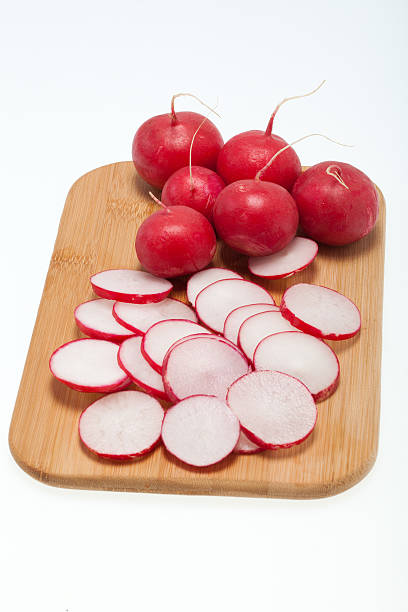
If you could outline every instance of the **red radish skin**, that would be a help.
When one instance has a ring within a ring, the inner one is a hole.
[[[111,300],[99,299],[95,299],[81,304],[75,309],[74,314],[75,320],[78,327],[84,334],[92,338],[100,339],[119,343],[134,335],[130,330],[120,324],[114,317],[112,313],[112,309],[115,302]]]
[[[168,397],[164,389],[162,377],[158,372],[151,367],[141,352],[141,348],[142,338],[138,335],[123,342],[119,348],[118,357],[118,364],[134,383],[151,395],[160,399],[168,401]]]
[[[216,267],[203,270],[191,276],[187,283],[187,297],[191,304],[194,305],[198,294],[206,287],[219,280],[223,280],[235,278],[240,279],[244,279],[241,275],[231,270],[222,268],[214,268]]]
[[[261,257],[250,257],[248,263],[249,270],[253,275],[264,278],[275,279],[275,280],[288,277],[308,267],[314,260],[318,252],[318,246],[316,242],[307,238],[301,237],[296,237],[283,249],[274,254]]]
[[[256,454],[262,452],[266,450],[265,448],[259,446],[250,440],[243,431],[241,431],[237,444],[233,452],[236,454],[245,455],[249,455]]]
[[[228,339],[235,344],[238,344],[238,336],[240,327],[245,320],[251,316],[262,312],[271,311],[280,311],[279,307],[274,305],[260,303],[262,304],[252,304],[234,309],[225,320],[223,332],[224,337]]]
[[[280,311],[274,311],[270,312],[263,312],[252,315],[244,321],[240,327],[238,334],[238,345],[251,363],[254,357],[254,353],[256,348],[263,338],[273,334],[285,331],[298,331],[295,327],[290,324],[282,315]]]
[[[144,335],[149,328],[154,324],[161,321],[171,319],[182,319],[197,322],[197,317],[194,311],[188,305],[181,301],[173,298],[167,298],[158,303],[144,304],[131,304],[119,302],[114,302],[112,313],[114,318],[124,327],[138,335]]]
[[[159,302],[166,298],[171,291],[173,286],[170,282],[162,278],[156,277],[149,273],[140,270],[120,269],[110,269],[92,275],[90,281],[93,289],[96,294],[102,298],[130,303],[150,303]]]

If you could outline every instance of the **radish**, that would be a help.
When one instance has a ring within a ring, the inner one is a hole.
[[[164,411],[158,401],[146,394],[136,391],[122,391],[98,399],[82,412],[79,422],[79,431],[80,439],[87,449],[101,457],[114,460],[129,460],[144,455],[154,448],[160,439],[161,429],[164,415]]]
[[[331,161],[316,164],[304,172],[296,181],[292,193],[299,210],[301,225],[306,235],[322,243],[335,246],[348,244],[365,236],[373,229],[378,215],[379,203],[379,197],[374,183],[361,171],[349,164]]]
[[[299,283],[286,290],[282,298],[281,309],[282,315],[293,325],[301,330],[318,337],[333,340],[341,340],[351,338],[359,332],[361,325],[361,319],[359,309],[351,300],[335,290],[313,284]]]
[[[253,362],[256,370],[275,370],[292,376],[298,379],[307,386],[316,401],[324,400],[335,391],[338,385],[340,369],[337,357],[332,349],[321,340],[304,333],[288,331],[274,334],[267,337],[260,342],[255,351]]]
[[[196,395],[183,400],[166,411],[162,427],[162,439],[166,449],[180,460],[190,465],[200,467],[212,465],[219,462],[232,452],[237,443],[240,432],[240,427],[238,419],[223,401],[213,396]]]
[[[312,263],[318,252],[318,246],[316,242],[307,238],[301,237],[296,237],[283,249],[273,254],[260,257],[250,257],[248,263],[249,271],[253,274],[260,277],[272,279],[281,279],[292,275],[304,269]]]
[[[169,400],[164,389],[162,377],[157,371],[152,368],[141,353],[141,348],[142,338],[138,335],[123,342],[119,348],[118,357],[118,361],[119,365],[132,381],[148,393],[156,397],[165,400]]]
[[[147,304],[131,304],[119,302],[115,302],[113,308],[113,317],[123,326],[135,334],[142,335],[154,324],[160,321],[171,319],[181,319],[190,320],[196,323],[197,319],[195,312],[183,302],[179,300],[171,298],[166,298],[160,302]]]
[[[241,431],[237,444],[233,452],[237,454],[248,455],[252,454],[256,454],[267,449],[259,446],[250,440],[243,431]]]
[[[241,324],[238,335],[238,345],[252,363],[255,350],[261,340],[270,335],[281,332],[288,331],[299,331],[289,323],[282,315],[279,311],[263,312],[252,315]]]
[[[213,330],[222,333],[227,316],[235,309],[241,306],[260,303],[264,303],[275,305],[274,299],[266,290],[259,286],[246,280],[234,279],[226,279],[217,281],[206,287],[198,294],[195,305],[199,319],[206,325]]]
[[[51,356],[49,363],[51,373],[59,380],[75,390],[86,392],[109,392],[130,384],[130,380],[126,374],[119,366],[117,361],[118,345],[110,341],[86,338],[69,342],[56,349]]]
[[[166,298],[174,286],[167,280],[153,276],[149,273],[137,270],[123,269],[112,269],[100,272],[91,276],[90,282],[95,293],[102,298],[124,302],[133,303],[143,303],[158,302]]]
[[[150,193],[153,199],[162,206],[162,210],[157,211],[145,219],[138,229],[135,246],[138,257],[143,267],[151,273],[161,277],[174,277],[193,273],[206,267],[210,262],[216,250],[216,239],[214,231],[206,217],[197,211],[186,206],[178,206],[166,207]]]
[[[187,297],[191,304],[194,305],[198,294],[206,287],[216,281],[235,278],[244,279],[241,275],[231,270],[220,268],[209,268],[196,273],[187,281]]]
[[[228,339],[235,344],[238,344],[238,336],[239,330],[243,322],[252,315],[268,311],[280,311],[279,307],[269,304],[261,303],[259,304],[252,304],[234,309],[227,317],[224,324],[223,335]]]
[[[188,337],[178,343],[168,351],[164,360],[162,372],[164,387],[170,400],[175,402],[193,395],[212,395],[224,400],[229,386],[238,378],[250,370],[248,362],[242,353],[235,347],[221,338],[211,335],[198,337]]]
[[[301,443],[311,434],[315,426],[317,418],[317,409],[312,396],[304,384],[297,379],[280,372],[272,371],[263,371],[250,373],[242,377],[232,384],[228,392],[227,403],[240,422],[243,430],[250,439],[260,446],[271,449],[287,448]]]
[[[187,336],[199,333],[204,334],[210,332],[200,325],[196,323],[186,320],[166,320],[157,323],[150,327],[144,336],[141,346],[141,350],[143,355],[149,363],[157,372],[161,373],[164,358],[169,348],[178,340]]]
[[[90,337],[115,342],[121,342],[133,335],[130,331],[123,326],[114,318],[112,313],[113,301],[104,299],[95,299],[81,304],[75,309],[74,314],[77,326],[82,332]]]
[[[171,112],[150,118],[140,126],[134,137],[132,148],[132,157],[136,170],[143,179],[155,187],[162,188],[168,178],[177,170],[188,165],[189,161],[189,151],[192,138],[195,132],[205,118],[200,114],[192,112],[175,112],[174,105],[175,99],[180,96],[188,96],[192,97],[208,108],[210,108],[195,96],[187,93],[181,93],[173,96],[171,103]],[[223,140],[219,130],[208,118],[201,128],[195,144],[192,159],[194,165],[207,167],[215,171],[218,154],[223,144]]]

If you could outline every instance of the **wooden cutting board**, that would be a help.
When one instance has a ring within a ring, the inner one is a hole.
[[[216,466],[202,469],[188,467],[172,457],[161,447],[143,458],[123,464],[102,460],[87,452],[80,444],[77,432],[79,415],[98,395],[75,392],[51,377],[48,367],[49,356],[56,347],[81,335],[76,328],[72,311],[76,305],[93,297],[89,281],[90,275],[106,268],[134,267],[138,265],[133,244],[138,226],[156,207],[148,196],[148,187],[136,174],[132,162],[120,162],[96,169],[80,178],[69,191],[62,217],[11,423],[9,441],[12,454],[19,465],[32,476],[50,485],[75,488],[194,494],[310,498],[333,495],[354,485],[370,470],[376,458],[379,423],[382,307],[384,255],[385,209],[383,197],[380,193],[380,215],[374,231],[364,239],[347,247],[335,248],[321,247],[318,257],[308,269],[292,277],[278,281],[257,281],[271,291],[278,304],[283,291],[289,286],[299,282],[322,284],[340,291],[357,303],[362,313],[362,332],[352,340],[328,343],[335,349],[341,363],[341,380],[339,388],[332,397],[318,405],[319,414],[316,429],[306,442],[287,450],[269,451],[253,456],[231,456]],[[250,278],[246,266],[246,259],[220,243],[213,265],[231,268]],[[175,282],[174,296],[185,300],[185,282]]]

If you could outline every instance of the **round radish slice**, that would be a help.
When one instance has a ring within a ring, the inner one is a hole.
[[[143,338],[141,349],[143,355],[154,369],[158,372],[161,373],[164,358],[168,350],[176,341],[188,336],[199,333],[212,333],[196,323],[185,320],[172,320],[161,321],[155,324],[147,331]]]
[[[75,309],[74,315],[78,328],[85,334],[93,338],[117,342],[121,342],[133,335],[130,331],[121,325],[114,317],[112,313],[112,309],[115,302],[105,299],[95,299],[81,304]]]
[[[113,315],[116,320],[125,327],[137,334],[143,335],[151,326],[158,322],[170,319],[182,319],[197,322],[197,317],[195,313],[187,304],[176,299],[167,298],[162,301],[157,303],[143,304],[132,304],[120,302],[115,302],[113,308]]]
[[[243,431],[241,431],[237,444],[233,452],[237,454],[245,454],[243,455],[255,454],[267,450],[263,447],[260,447],[249,439]]]
[[[56,349],[51,356],[49,364],[52,374],[59,380],[75,390],[87,392],[109,392],[124,386],[130,382],[126,373],[119,367],[117,359],[119,345],[109,341],[86,338],[69,342]]]
[[[307,386],[316,401],[323,400],[333,393],[337,387],[339,378],[339,362],[333,350],[321,340],[301,332],[282,332],[267,337],[260,342],[254,353],[254,366],[256,370],[274,370],[288,374],[298,379]]]
[[[243,322],[252,315],[268,311],[280,311],[279,307],[269,304],[250,304],[252,305],[242,306],[233,310],[227,317],[224,324],[223,335],[233,343],[238,344],[238,336],[239,330]]]
[[[162,437],[164,445],[168,451],[182,461],[190,465],[201,467],[212,465],[219,462],[231,453],[237,444],[240,431],[239,421],[228,407],[224,401],[212,396],[196,395],[183,400],[167,410],[162,427]]]
[[[196,309],[199,319],[206,325],[215,331],[222,333],[227,316],[235,309],[241,306],[263,302],[268,304],[275,305],[273,298],[265,289],[251,282],[238,279],[218,280],[217,281],[203,289],[198,295],[196,299]]]
[[[204,288],[219,280],[230,279],[242,279],[243,277],[239,274],[231,270],[220,268],[210,268],[198,272],[191,276],[187,283],[187,297],[191,304],[195,305],[195,302],[198,295]]]
[[[262,447],[270,449],[287,448],[302,442],[309,436],[314,429],[317,417],[317,409],[312,396],[306,386],[298,380],[281,372],[264,371],[250,373],[238,379],[230,388],[227,397],[227,403],[239,420],[242,428],[249,438]]]
[[[177,401],[193,395],[212,395],[224,400],[229,386],[238,378],[249,371],[250,367],[245,357],[236,347],[232,346],[229,342],[212,335],[186,338],[175,345],[168,352],[163,363],[163,380],[165,389],[170,400]]]
[[[302,270],[312,263],[318,252],[318,246],[316,242],[310,239],[302,237],[295,237],[285,248],[273,254],[259,257],[250,257],[248,261],[248,267],[251,273],[260,277],[272,279],[279,279],[290,276]]]
[[[293,325],[301,330],[318,337],[333,340],[339,340],[351,338],[360,331],[361,321],[359,309],[351,300],[335,290],[312,284],[301,283],[294,285],[285,291],[282,299],[281,310],[284,317]]]
[[[156,277],[146,272],[142,271],[126,269],[114,269],[100,272],[92,276],[90,281],[94,291],[100,297],[127,303],[143,303],[160,302],[169,294],[173,286],[168,280]]]
[[[299,331],[289,323],[278,310],[274,312],[262,312],[251,316],[243,322],[239,330],[238,339],[239,346],[251,362],[253,361],[254,351],[261,340],[272,334],[287,331]]]
[[[164,411],[159,402],[150,396],[138,391],[124,391],[108,395],[94,402],[82,412],[79,422],[79,433],[81,441],[88,449],[101,457],[118,460],[126,460],[143,455],[150,451],[159,442],[164,414]]]
[[[164,400],[169,400],[164,389],[162,377],[157,371],[152,368],[141,353],[141,348],[142,338],[138,335],[123,342],[119,348],[118,357],[118,362],[120,366],[129,377],[134,382],[140,387],[152,395]]]

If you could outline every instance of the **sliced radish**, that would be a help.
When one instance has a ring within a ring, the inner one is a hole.
[[[230,279],[242,279],[243,277],[239,274],[231,270],[220,268],[210,268],[198,272],[191,276],[187,283],[187,297],[191,304],[194,305],[198,294],[206,287],[219,280]]]
[[[318,246],[316,242],[310,239],[302,237],[295,237],[285,248],[273,254],[259,257],[250,257],[248,261],[248,267],[251,273],[257,276],[265,278],[276,279],[284,278],[292,275],[302,270],[312,263],[318,252]]]
[[[203,289],[198,295],[196,299],[196,309],[199,319],[206,325],[215,331],[222,332],[226,318],[233,310],[241,306],[252,304],[264,303],[275,305],[273,298],[265,289],[251,282],[239,279],[218,280],[217,281]]]
[[[323,400],[333,393],[337,387],[340,372],[338,359],[333,350],[321,340],[301,332],[281,332],[267,337],[260,342],[254,353],[254,366],[256,370],[275,370],[292,376],[298,379],[307,386],[316,401]]]
[[[116,390],[130,382],[126,373],[119,367],[117,359],[119,345],[109,341],[86,338],[69,342],[56,349],[51,356],[49,364],[52,374],[59,380],[75,390],[87,392],[108,392]]]
[[[168,280],[157,277],[143,271],[127,269],[114,269],[100,272],[92,276],[90,281],[94,291],[97,295],[103,298],[129,303],[143,303],[160,302],[169,294],[173,286]]]
[[[150,327],[144,336],[141,347],[142,353],[149,363],[157,372],[161,373],[164,358],[169,348],[178,340],[187,336],[199,333],[211,333],[199,324],[185,320],[174,320],[172,319],[159,322]]]
[[[196,323],[197,319],[195,312],[186,304],[176,299],[166,298],[160,302],[145,304],[132,304],[121,302],[115,302],[113,308],[113,315],[116,320],[125,327],[137,334],[143,335],[151,326],[160,321],[171,319],[179,319],[190,320]]]
[[[260,341],[270,335],[285,331],[299,331],[289,323],[282,315],[279,311],[273,311],[271,312],[262,312],[251,316],[243,322],[239,330],[238,339],[238,344],[248,359],[252,362],[255,350]]]
[[[157,371],[153,369],[141,353],[141,348],[142,338],[138,335],[123,342],[119,348],[118,357],[118,362],[120,366],[133,382],[152,395],[166,401],[168,398],[164,389],[162,377]]]
[[[74,315],[78,328],[85,334],[93,338],[117,342],[121,342],[133,335],[130,331],[121,325],[114,317],[112,313],[112,309],[115,302],[105,299],[95,299],[81,304],[74,310]]]
[[[82,412],[79,422],[79,434],[82,442],[88,449],[101,457],[118,460],[126,460],[143,455],[150,451],[159,442],[164,414],[164,411],[158,401],[146,394],[138,391],[123,391],[116,393],[110,394],[97,400]]]
[[[188,337],[178,343],[168,351],[163,363],[163,380],[165,389],[170,400],[177,401],[193,395],[212,395],[224,400],[229,386],[238,378],[249,371],[250,367],[244,355],[235,347],[223,339],[212,335],[206,335],[199,337]]]
[[[237,454],[245,454],[243,455],[255,454],[267,450],[263,447],[260,447],[249,439],[243,431],[241,431],[237,444],[233,452]]]
[[[232,384],[228,392],[227,403],[239,420],[242,428],[249,438],[259,445],[270,449],[287,448],[302,442],[307,438],[314,429],[317,417],[317,409],[312,396],[304,384],[295,378],[277,371],[263,371],[250,373],[242,377]]]
[[[268,311],[280,311],[279,307],[271,304],[250,304],[252,305],[242,306],[234,309],[227,317],[224,324],[223,335],[233,343],[238,344],[238,336],[239,330],[243,322],[252,315]]]
[[[285,291],[282,299],[281,308],[282,314],[290,323],[303,331],[318,337],[333,340],[340,340],[350,338],[359,332],[361,325],[361,319],[359,309],[351,300],[335,290],[312,284],[301,283],[294,285]]]
[[[190,465],[201,467],[212,465],[219,462],[231,453],[237,444],[240,431],[239,421],[228,407],[224,401],[212,396],[196,395],[183,400],[167,410],[162,427],[162,437],[164,445],[168,451],[182,461]]]

